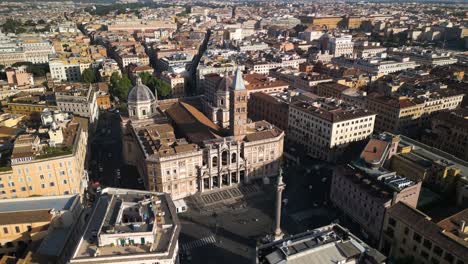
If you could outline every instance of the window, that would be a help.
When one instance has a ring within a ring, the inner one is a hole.
[[[453,255],[447,252],[446,251],[444,259],[448,262],[451,263],[452,263],[454,259]]]
[[[44,180],[44,175],[41,174],[40,177],[41,180]]]
[[[44,189],[45,189],[45,184],[41,184],[41,188]]]
[[[216,156],[215,155],[212,159],[212,167],[217,167],[218,165],[218,157]]]
[[[414,232],[413,239],[414,241],[421,242],[421,236],[419,234],[415,233]]]
[[[429,240],[425,239],[424,238],[423,246],[427,248],[427,249],[431,249],[432,245],[432,244]]]
[[[228,155],[227,151],[223,151],[222,154],[222,165],[227,165],[228,159]]]
[[[429,256],[427,252],[423,250],[421,252],[421,256],[426,259],[428,259]]]
[[[55,183],[54,182],[50,182],[49,186],[50,185],[52,187],[56,186],[55,185]]]
[[[19,226],[15,226],[15,231],[16,233],[20,233],[20,229]]]
[[[237,154],[236,153],[232,153],[231,158],[231,163],[236,163],[237,161]]]
[[[3,233],[6,234],[10,233],[8,232],[8,228],[4,227],[3,229]]]
[[[443,251],[442,250],[439,246],[435,245],[433,249],[433,251],[436,255],[441,256]]]

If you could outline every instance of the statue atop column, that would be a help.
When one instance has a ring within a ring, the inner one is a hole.
[[[282,193],[285,188],[286,184],[283,181],[283,171],[280,164],[280,168],[277,183],[276,195],[277,199],[276,200],[276,209],[275,228],[274,232],[275,240],[277,240],[282,239],[284,234],[283,233],[281,229],[281,215],[282,197]]]

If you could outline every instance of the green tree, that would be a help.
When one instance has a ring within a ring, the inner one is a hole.
[[[128,94],[132,86],[132,85],[131,81],[125,73],[124,75],[120,77],[118,73],[113,73],[110,79],[111,84],[110,87],[111,93],[122,101],[126,101],[127,99]]]
[[[171,93],[171,88],[169,84],[155,77],[149,73],[147,72],[143,72],[139,74],[143,84],[149,87],[153,92],[153,93],[157,92],[158,97],[164,97],[162,98],[169,96]]]
[[[95,83],[97,80],[94,70],[91,68],[89,68],[84,70],[81,77],[82,77],[83,82],[88,83]]]
[[[27,66],[27,71],[31,73],[35,76],[37,77],[40,76],[45,76],[48,71],[49,73],[49,65],[47,64],[33,64],[30,62],[17,62],[11,65],[14,67]]]
[[[4,32],[9,33],[16,33],[17,29],[22,26],[22,25],[21,21],[10,18],[8,18],[5,22],[2,27]]]
[[[154,78],[150,73],[146,72],[141,72],[143,73],[139,73],[139,77],[141,78],[143,84],[147,85],[148,87],[148,84],[152,78]]]
[[[171,93],[171,86],[167,83],[166,82],[159,79],[157,79],[157,84],[156,88],[158,93],[158,96],[162,97],[166,97],[170,95]]]

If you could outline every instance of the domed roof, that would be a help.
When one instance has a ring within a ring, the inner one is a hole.
[[[222,92],[229,91],[230,89],[230,87],[233,81],[232,77],[226,74],[225,75],[220,82],[217,88],[217,91]]]
[[[143,84],[142,83],[140,78],[138,78],[136,84],[131,90],[128,95],[127,101],[130,103],[144,102],[156,100],[155,96],[150,89],[150,88]]]

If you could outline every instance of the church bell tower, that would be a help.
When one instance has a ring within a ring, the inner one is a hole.
[[[232,81],[230,89],[230,134],[235,137],[236,140],[242,140],[246,134],[247,120],[247,102],[248,92],[245,87],[243,78],[241,70],[238,68],[235,74],[234,80]]]

